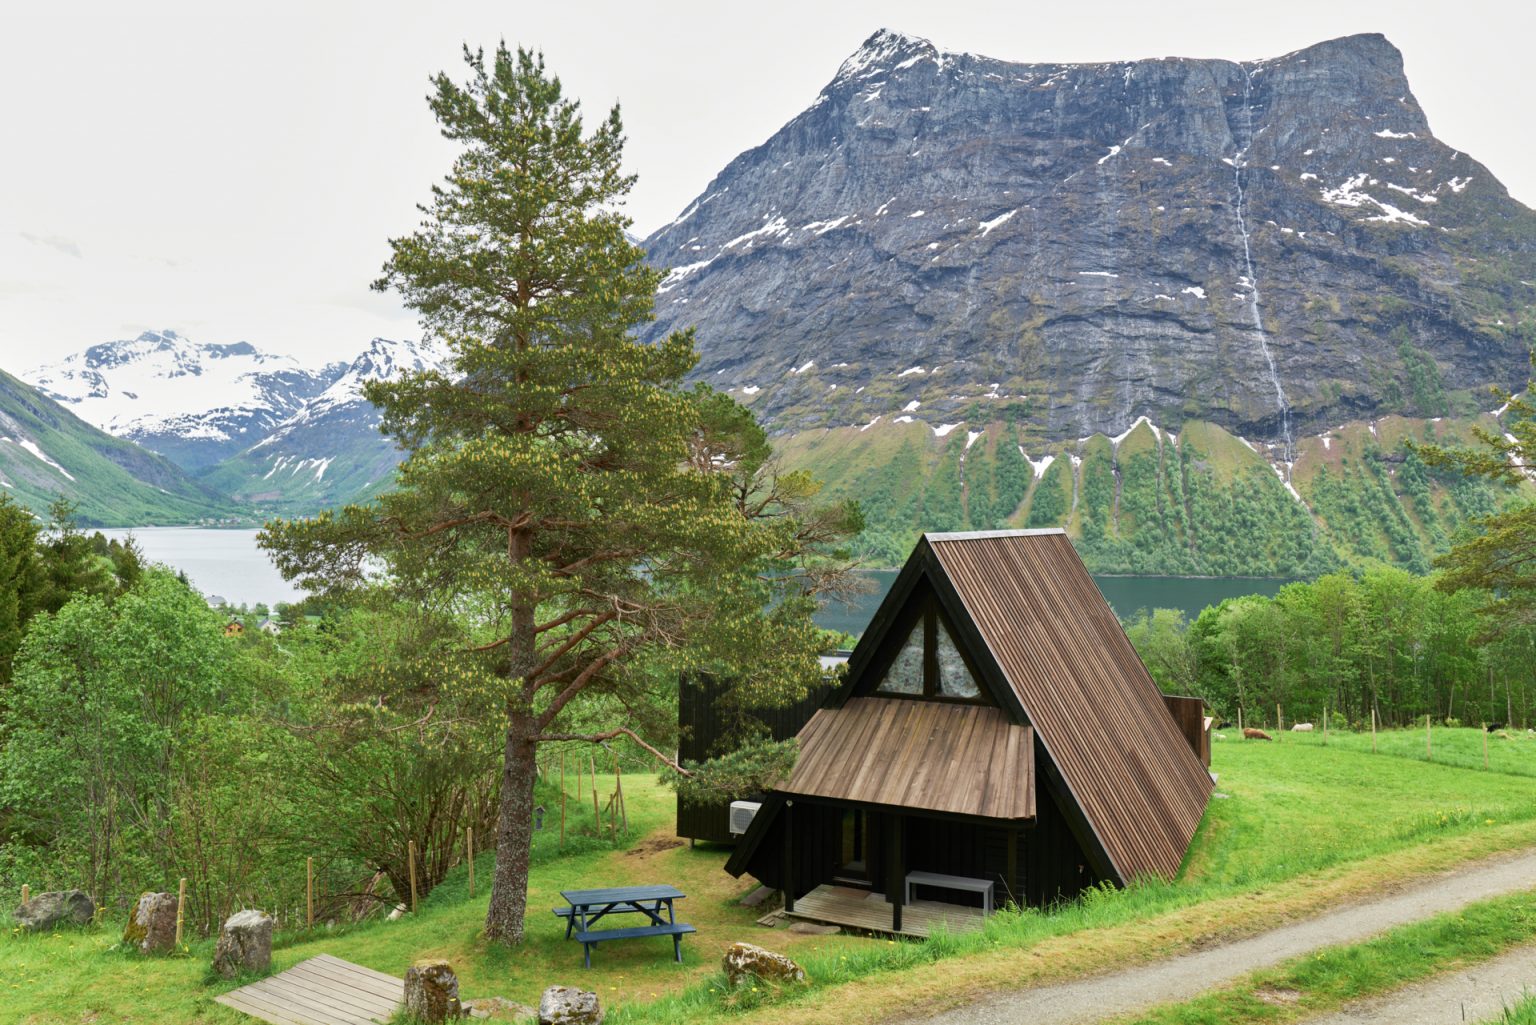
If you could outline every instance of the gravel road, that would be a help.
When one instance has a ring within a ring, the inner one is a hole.
[[[906,1019],[931,1025],[1084,1025],[1162,1003],[1189,1000],[1206,990],[1259,969],[1329,946],[1359,942],[1384,931],[1486,899],[1536,886],[1536,851],[1479,862],[1474,866],[1430,878],[1386,896],[1370,898],[1306,920],[1234,942],[1115,973],[1097,975],[1041,987],[994,994],[978,1002],[930,1017]],[[1419,1019],[1341,1019],[1337,1022],[1386,1021],[1414,1022]],[[1459,1012],[1456,1018],[1427,1018],[1423,1021],[1460,1021]]]
[[[1523,947],[1464,971],[1405,988],[1380,998],[1351,1005],[1337,1014],[1309,1021],[1306,1025],[1459,1025],[1463,1022],[1482,1022],[1498,1018],[1505,1006],[1512,1006],[1526,995],[1536,993],[1536,947]]]

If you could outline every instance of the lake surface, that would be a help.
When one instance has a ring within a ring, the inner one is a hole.
[[[108,537],[121,540],[131,534],[149,562],[166,564],[185,573],[193,585],[206,596],[220,596],[232,604],[295,602],[304,596],[297,588],[283,579],[266,555],[255,545],[257,530],[165,527],[142,527],[131,529],[105,529],[100,532]]]
[[[121,539],[131,534],[149,561],[164,563],[182,571],[203,594],[221,596],[233,604],[294,602],[304,595],[281,577],[268,558],[255,544],[256,530],[160,527],[147,527],[130,530],[102,530],[108,537]],[[1204,608],[1228,598],[1252,594],[1272,596],[1288,581],[1277,579],[1095,576],[1096,583],[1116,613],[1124,618],[1144,608],[1174,608],[1192,619]],[[821,626],[857,635],[862,633],[895,578],[895,571],[873,571],[866,573],[874,589],[849,606],[833,602],[816,617]]]

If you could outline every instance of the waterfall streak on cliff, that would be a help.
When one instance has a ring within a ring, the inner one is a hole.
[[[1277,372],[1277,368],[1268,344],[1260,305],[1261,297],[1251,250],[1250,234],[1246,222],[1245,196],[1243,173],[1247,166],[1247,152],[1253,141],[1251,98],[1251,73],[1245,69],[1244,104],[1248,133],[1242,149],[1238,150],[1232,162],[1235,192],[1235,213],[1244,259],[1244,282],[1247,293],[1250,318],[1275,394],[1277,408],[1281,419],[1281,431],[1284,444],[1284,461],[1287,467],[1287,481],[1290,465],[1294,460],[1289,404]]]

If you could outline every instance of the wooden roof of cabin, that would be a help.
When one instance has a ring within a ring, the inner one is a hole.
[[[925,536],[913,558],[919,558],[925,542],[937,563],[940,600],[958,601],[1021,704],[1026,717],[1123,882],[1145,873],[1170,878],[1176,873],[1206,807],[1213,782],[1167,712],[1160,693],[1064,531],[999,531]]]
[[[989,706],[891,698],[865,697],[849,699],[841,708],[820,708],[798,735],[800,751],[789,782],[775,788],[784,794],[826,798],[946,814],[1018,820],[1035,818],[1035,796],[1032,729],[1012,723],[1001,709]]]

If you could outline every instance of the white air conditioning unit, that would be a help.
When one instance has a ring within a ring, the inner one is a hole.
[[[736,835],[744,834],[750,826],[754,817],[761,807],[761,802],[741,801],[734,801],[730,803],[729,816],[729,830],[731,834]]]

